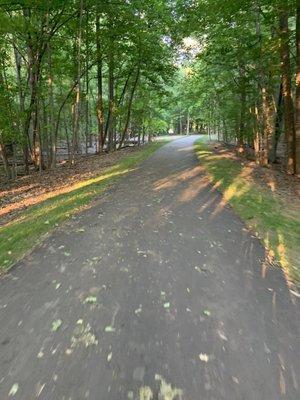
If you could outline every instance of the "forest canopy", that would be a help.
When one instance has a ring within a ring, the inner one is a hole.
[[[258,164],[265,165],[280,161],[286,172],[292,174],[300,172],[300,21],[300,8],[296,1],[270,0],[225,0],[221,2],[217,0],[130,0],[126,1],[64,0],[28,0],[18,1],[0,0],[0,142],[1,166],[8,180],[19,174],[54,167],[66,156],[72,165],[79,154],[111,152],[131,143],[141,144],[155,134],[172,132],[183,134],[197,133],[218,135],[218,139],[237,145],[240,153],[251,150]]]

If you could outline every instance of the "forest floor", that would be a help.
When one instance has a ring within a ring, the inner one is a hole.
[[[248,160],[244,157],[238,156],[234,149],[228,147],[218,142],[209,142],[197,141],[197,147],[198,155],[209,173],[215,188],[221,189],[224,194],[224,204],[228,203],[232,205],[237,212],[247,224],[262,240],[269,252],[270,259],[277,260],[283,266],[288,278],[292,281],[300,282],[300,258],[298,249],[300,248],[300,179],[294,176],[289,176],[280,171],[279,166],[260,167],[253,161]]]
[[[88,206],[93,198],[122,175],[135,168],[137,164],[146,158],[154,151],[166,142],[148,144],[141,147],[126,148],[116,152],[99,156],[92,156],[79,158],[74,166],[70,166],[66,163],[59,166],[56,170],[46,171],[41,174],[37,172],[20,178],[12,182],[0,184],[0,233],[1,237],[0,250],[0,273],[7,270],[28,251],[41,240],[41,238],[61,222],[70,217],[84,207]]]
[[[96,177],[106,169],[118,163],[124,157],[142,149],[137,147],[128,147],[118,151],[108,154],[83,156],[78,158],[74,166],[70,166],[67,161],[59,163],[56,169],[43,171],[43,173],[33,172],[29,175],[19,177],[15,180],[7,182],[0,182],[0,226],[5,224],[17,216],[30,206],[37,204],[59,194],[66,193],[74,189],[74,185],[86,180]]]
[[[300,398],[299,297],[290,290],[282,270],[268,263],[264,246],[245,224],[210,181],[206,171],[208,150],[198,159],[193,146],[197,137],[191,136],[169,142],[133,169],[109,188],[100,194],[90,207],[79,212],[58,228],[0,279],[0,400],[64,399],[81,400],[155,400],[222,399],[295,400]]]

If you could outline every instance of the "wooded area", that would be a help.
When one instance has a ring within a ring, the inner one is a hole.
[[[50,2],[34,0],[12,1],[3,0],[0,4],[0,141],[1,165],[7,180],[34,170],[53,168],[64,158],[74,165],[77,155],[117,150],[127,142],[140,144],[149,136],[170,131],[187,134],[194,133],[217,134],[219,139],[238,145],[238,152],[252,151],[258,163],[264,166],[279,160],[288,174],[300,173],[300,1],[266,0],[227,0],[221,3],[217,0],[199,1],[180,0],[174,1],[151,0],[111,1],[80,0],[72,1],[55,0]]]
[[[25,400],[41,399],[60,400],[222,400],[300,400],[300,102],[300,0],[0,0],[0,399]]]
[[[283,168],[288,174],[300,173],[300,7],[300,1],[260,0],[223,1],[221,6],[217,0],[192,2],[181,2],[181,12],[186,16],[181,22],[198,40],[198,55],[192,63],[188,61],[181,82],[183,96],[181,100],[188,115],[187,119],[193,119],[204,126],[207,132],[217,134],[219,139],[237,144],[240,152],[244,152],[247,148],[252,149],[258,163],[265,166],[278,160],[278,155],[282,155]]]
[[[164,91],[163,86],[173,69],[171,48],[161,38],[167,34],[170,16],[163,1],[102,2],[89,0],[69,1],[56,0],[51,2],[30,0],[26,1],[2,1],[0,17],[1,35],[0,43],[1,59],[0,82],[0,121],[1,155],[7,178],[15,177],[18,164],[23,164],[25,173],[29,172],[30,165],[40,170],[56,167],[59,150],[57,146],[64,147],[70,162],[75,163],[76,155],[81,153],[109,151],[122,147],[129,134],[136,136],[138,144],[145,140],[145,136],[157,129],[160,99]]]

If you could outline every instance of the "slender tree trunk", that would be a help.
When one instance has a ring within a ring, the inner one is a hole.
[[[42,135],[43,139],[44,147],[46,151],[47,165],[48,167],[51,166],[50,159],[51,161],[51,153],[52,149],[51,144],[49,132],[50,120],[44,98],[41,98],[42,110]]]
[[[105,144],[104,125],[104,118],[103,95],[103,89],[102,66],[102,57],[100,37],[100,17],[97,13],[96,20],[96,40],[97,62],[97,89],[98,93],[97,108],[98,133],[98,148],[99,154],[103,149]]]
[[[7,180],[11,179],[12,176],[11,171],[11,170],[7,156],[5,145],[2,139],[1,134],[0,137],[0,155],[2,160],[5,173]]]
[[[258,162],[263,166],[268,166],[269,161],[272,139],[274,135],[274,126],[273,122],[274,108],[271,99],[270,89],[268,82],[266,70],[269,66],[264,64],[263,55],[263,48],[261,28],[259,2],[255,2],[256,24],[256,33],[259,43],[259,61],[256,67],[258,71],[259,81],[259,87],[261,95],[261,100],[260,104],[257,104],[255,112],[256,116],[256,131],[254,140],[254,144],[256,160]]]
[[[89,14],[87,10],[86,15],[86,39],[85,37],[86,45],[85,67],[86,70],[85,79],[86,86],[85,84],[85,92],[86,90],[85,97],[85,126],[86,148],[86,154],[88,154],[88,149],[89,145],[91,148],[91,140],[90,128],[89,107],[89,72],[88,68],[89,60],[89,32],[88,34],[89,28],[88,24],[89,18]]]
[[[269,90],[266,86],[262,86],[262,111],[263,135],[261,139],[261,165],[267,166],[269,162],[269,154],[271,147],[271,141],[274,135],[273,122],[273,116],[272,103],[270,95]]]
[[[280,48],[281,61],[282,79],[283,91],[284,113],[285,150],[285,166],[287,174],[291,174],[295,173],[295,136],[294,113],[294,108],[292,96],[291,71],[290,58],[289,36],[288,19],[288,13],[286,7],[283,5],[280,10],[279,15],[279,26]]]
[[[275,122],[274,133],[272,137],[272,142],[269,157],[269,161],[273,163],[276,162],[278,142],[281,134],[281,129],[283,113],[283,101],[282,82],[280,85],[277,103],[276,110]]]
[[[65,133],[67,145],[68,158],[70,162],[71,159],[71,144],[69,134],[68,127],[68,123],[65,111],[63,115],[64,119],[64,123]]]
[[[187,122],[186,131],[186,135],[189,135],[190,133],[190,114],[188,109],[187,111]]]
[[[83,6],[83,0],[79,0],[78,28],[76,42],[76,50],[77,56],[76,54],[77,72],[76,81],[77,83],[75,87],[75,100],[73,106],[73,127],[72,144],[72,148],[71,163],[74,164],[75,162],[75,154],[78,153],[79,147],[79,122],[80,116],[81,84],[81,54],[82,32]]]
[[[56,163],[56,151],[57,141],[55,133],[54,112],[54,103],[53,86],[53,82],[52,59],[52,50],[51,45],[49,42],[47,46],[48,54],[48,83],[49,105],[49,128],[50,132],[49,137],[50,141],[50,157],[48,161],[48,166],[55,169]]]
[[[295,123],[295,142],[296,140],[295,147],[296,147],[295,152],[296,163],[295,168],[297,174],[300,174],[300,1],[297,0],[296,21],[296,49],[297,53],[296,60],[296,84],[295,107],[296,114]]]
[[[140,63],[139,63],[136,75],[136,77],[133,84],[129,99],[127,113],[124,129],[121,136],[119,147],[120,149],[122,146],[127,133],[128,127],[130,121],[132,105],[134,96],[138,82],[140,74]]]
[[[20,131],[23,133],[22,144],[23,154],[24,166],[24,170],[25,174],[29,174],[29,151],[28,147],[29,145],[28,141],[28,137],[25,133],[23,120],[25,113],[25,96],[22,85],[22,59],[20,54],[16,47],[14,47],[15,62],[16,68],[16,74],[18,90],[19,98],[19,107],[20,111],[19,126]]]
[[[145,129],[144,122],[143,120],[142,127],[142,142],[144,145],[145,141],[145,132],[146,134]]]
[[[115,102],[114,89],[114,39],[110,36],[109,61],[108,59],[109,75],[108,87],[109,97],[109,106],[106,131],[105,137],[108,135],[108,148],[107,146],[108,151],[112,151],[114,147],[114,142],[113,144],[114,136],[115,115],[114,117],[115,107],[114,100]]]
[[[245,66],[241,64],[239,67],[239,77],[240,99],[240,111],[239,128],[238,132],[239,132],[237,145],[238,147],[238,152],[240,153],[244,153],[244,149],[245,129],[246,107],[246,85],[245,70]]]

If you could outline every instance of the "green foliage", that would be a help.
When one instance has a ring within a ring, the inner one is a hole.
[[[278,9],[279,1],[261,0],[257,1],[245,0],[240,1],[228,0],[223,1],[221,6],[218,0],[199,0],[195,1],[179,0],[177,4],[177,13],[181,16],[179,25],[184,35],[194,37],[198,42],[198,55],[184,64],[189,68],[189,73],[185,75],[177,96],[183,99],[188,99],[184,108],[189,108],[193,118],[198,118],[202,123],[206,131],[220,131],[226,140],[239,139],[252,146],[256,129],[263,129],[262,90],[266,90],[271,102],[276,103],[279,90],[281,77],[278,26]],[[284,5],[290,9],[291,34],[294,35],[295,5],[292,1]],[[257,109],[261,115],[257,118],[255,113]]]

